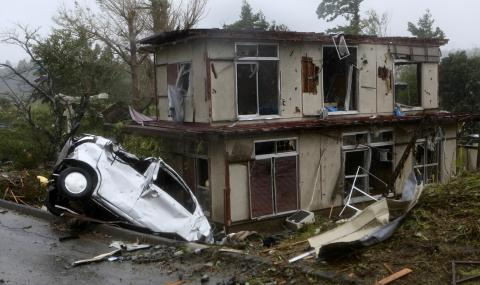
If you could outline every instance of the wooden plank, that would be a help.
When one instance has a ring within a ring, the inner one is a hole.
[[[186,281],[184,280],[179,280],[177,281],[168,283],[165,285],[182,285],[186,283]]]
[[[408,268],[405,268],[375,283],[377,285],[385,285],[390,283],[412,272],[412,270]]]

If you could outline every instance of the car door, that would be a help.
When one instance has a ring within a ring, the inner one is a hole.
[[[174,233],[179,233],[182,237],[181,233],[188,232],[195,223],[199,212],[197,211],[198,204],[194,196],[180,177],[170,167],[161,161],[151,181],[142,192],[136,200],[134,206],[129,213],[130,216],[143,226],[147,227],[157,232]]]
[[[130,165],[119,160],[111,160],[105,157],[105,153],[99,160],[97,167],[101,175],[101,184],[97,193],[97,199],[108,208],[114,211],[115,213],[128,218],[128,214],[135,204],[135,202],[147,186],[149,179],[151,182],[155,170],[158,166],[159,161],[153,161],[143,174],[138,172],[130,166]]]

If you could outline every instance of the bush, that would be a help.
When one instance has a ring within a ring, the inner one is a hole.
[[[28,125],[24,118],[18,114],[15,108],[10,106],[2,106],[0,114],[0,121],[5,123],[8,127],[0,129],[0,161],[12,161],[15,169],[35,168],[51,159],[54,154],[54,152],[45,135],[38,131],[32,131],[31,125]],[[47,124],[50,120],[48,112],[46,109],[39,106],[32,111],[33,116]]]

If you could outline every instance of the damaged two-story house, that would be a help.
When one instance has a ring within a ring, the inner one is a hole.
[[[128,126],[129,131],[163,138],[167,152],[171,155],[171,163],[193,190],[211,220],[226,226],[286,215],[300,209],[317,210],[341,206],[356,175],[356,185],[372,196],[399,190],[410,172],[415,171],[418,179],[430,183],[446,181],[455,171],[457,125],[470,116],[439,111],[438,82],[440,48],[447,40],[389,37],[329,35],[318,33],[252,31],[233,31],[218,29],[197,29],[156,34],[140,41],[142,50],[153,54],[155,63],[157,120]],[[389,188],[379,181],[392,182],[394,170],[401,160],[403,165],[393,187]],[[361,171],[357,173],[359,166],[373,175]],[[371,179],[372,175],[381,179]]]

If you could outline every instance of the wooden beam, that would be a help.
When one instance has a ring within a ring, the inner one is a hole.
[[[412,270],[408,268],[405,268],[375,283],[375,285],[385,285],[390,283],[412,272]]]

